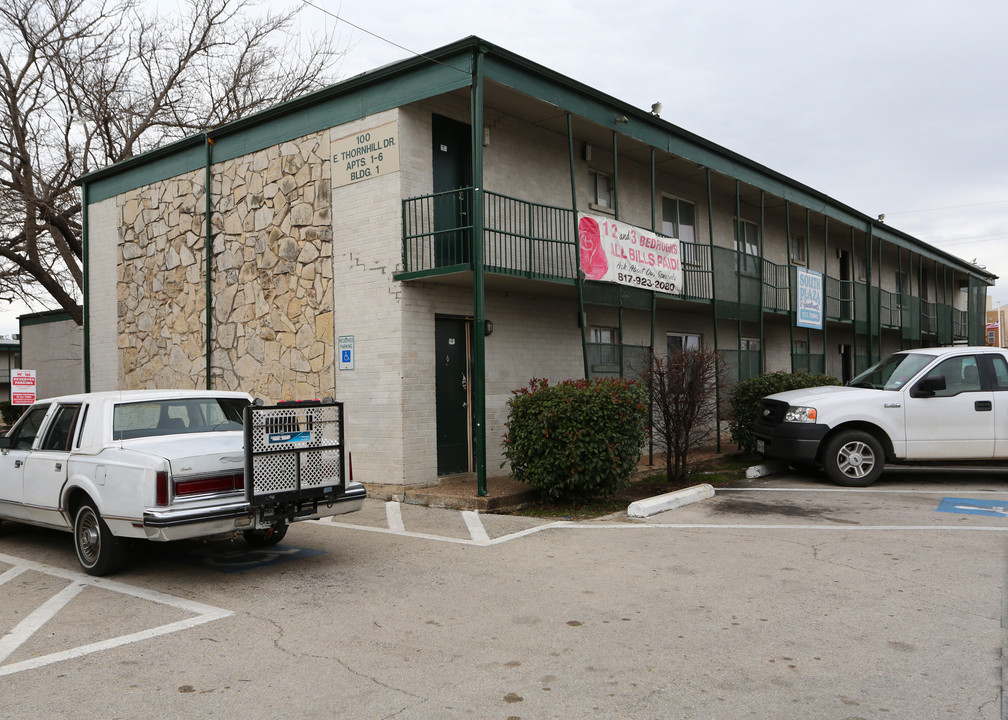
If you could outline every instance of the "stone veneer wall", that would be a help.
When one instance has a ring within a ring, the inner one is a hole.
[[[316,133],[213,166],[211,186],[213,204],[212,331],[211,377],[213,388],[244,390],[270,401],[321,396],[331,393],[334,356],[332,280],[332,215],[327,133]],[[203,173],[199,171],[137,189],[118,198],[122,232],[119,257],[118,310],[121,387],[205,387],[206,343]]]
[[[119,365],[119,387],[124,388],[205,388],[205,323],[203,199],[203,172],[192,172],[120,195],[117,199],[120,221],[117,287],[117,302]]]

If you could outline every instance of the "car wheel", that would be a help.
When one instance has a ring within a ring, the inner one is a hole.
[[[288,527],[286,523],[281,522],[275,524],[271,527],[263,530],[247,530],[243,532],[243,537],[250,546],[255,547],[266,547],[275,545],[281,541],[286,534]]]
[[[124,549],[123,542],[111,533],[94,504],[89,500],[81,504],[77,510],[74,521],[74,538],[77,555],[82,568],[89,574],[99,576],[109,574],[120,568],[124,559]]]
[[[838,434],[829,441],[825,448],[822,461],[824,471],[831,480],[840,485],[854,487],[866,487],[875,482],[881,474],[885,460],[882,446],[876,438],[868,433],[856,430],[849,430]]]

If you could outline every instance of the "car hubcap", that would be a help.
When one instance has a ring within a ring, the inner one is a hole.
[[[852,442],[843,446],[838,453],[838,466],[845,475],[856,478],[863,477],[872,471],[875,463],[874,455],[870,447],[862,442]]]
[[[78,532],[78,543],[82,559],[87,564],[93,564],[97,558],[100,550],[100,535],[97,523],[97,518],[92,512],[87,512],[79,519]]]

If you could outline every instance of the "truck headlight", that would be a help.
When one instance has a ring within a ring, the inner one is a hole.
[[[789,407],[784,417],[784,422],[799,423],[815,423],[817,414],[815,408],[809,407]]]

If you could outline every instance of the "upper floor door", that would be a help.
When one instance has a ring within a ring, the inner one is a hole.
[[[472,165],[471,129],[467,124],[438,115],[432,115],[432,146],[433,188],[434,192],[433,217],[435,235],[434,248],[435,265],[439,267],[470,262],[469,240],[472,232],[467,229],[471,222],[470,193],[461,189],[468,188],[472,182]]]

